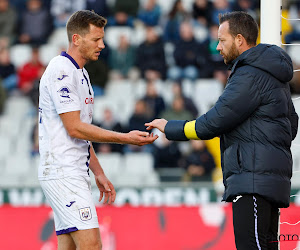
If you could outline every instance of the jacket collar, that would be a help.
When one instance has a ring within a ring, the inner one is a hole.
[[[243,61],[244,58],[247,57],[247,56],[252,49],[256,47],[253,47],[245,51],[230,63],[228,67],[228,70],[231,70],[230,76],[229,75],[228,80],[232,74],[233,74],[239,62]]]

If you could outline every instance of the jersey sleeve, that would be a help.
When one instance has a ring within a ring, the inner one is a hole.
[[[80,100],[79,93],[77,87],[77,82],[76,71],[69,71],[71,72],[66,72],[52,75],[51,83],[49,85],[51,96],[56,110],[58,114],[64,113],[68,112],[81,110]]]

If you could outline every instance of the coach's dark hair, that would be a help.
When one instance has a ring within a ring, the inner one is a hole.
[[[107,22],[107,20],[103,17],[97,14],[93,11],[85,10],[81,10],[72,14],[68,21],[66,25],[68,38],[69,42],[71,42],[73,34],[78,34],[82,36],[83,36],[89,32],[90,24],[94,25],[101,28],[105,26]]]
[[[234,37],[235,37],[239,34],[241,34],[245,39],[248,45],[256,45],[258,34],[258,26],[256,22],[251,15],[250,15],[245,12],[239,11],[235,11],[237,12],[232,12],[223,14],[219,14],[219,23],[221,24],[224,22],[228,21],[229,25],[229,33]]]

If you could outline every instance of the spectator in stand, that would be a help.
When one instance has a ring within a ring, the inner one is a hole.
[[[116,12],[114,15],[109,17],[108,20],[107,26],[127,26],[133,28],[134,26],[134,18],[130,16],[124,12]]]
[[[42,0],[43,6],[43,7],[49,11],[50,14],[51,4],[52,0]]]
[[[136,17],[139,9],[139,0],[125,0],[127,1],[121,0],[115,0],[115,4],[114,9],[115,13],[118,12],[123,12],[127,14],[127,15],[132,17]]]
[[[154,27],[146,27],[146,40],[138,47],[137,52],[137,57],[136,66],[140,69],[142,77],[151,80],[165,79],[166,71],[166,64],[165,57],[164,46],[163,42],[159,36],[158,33]]]
[[[108,18],[108,22],[107,25],[112,26],[126,26],[133,27],[134,25],[134,20],[137,15],[137,14],[139,7],[139,0],[125,0],[127,1],[121,0],[116,0],[114,8],[114,15]]]
[[[30,92],[34,85],[34,81],[40,78],[43,72],[44,72],[45,66],[41,63],[39,55],[39,50],[37,47],[33,47],[35,48],[32,48],[32,53],[31,60],[22,66],[18,72],[18,80],[19,80],[18,84],[18,88],[22,93],[26,95]]]
[[[147,26],[157,26],[159,23],[161,12],[160,6],[157,4],[157,0],[147,0],[142,7],[138,13],[138,18]]]
[[[94,95],[96,96],[100,96],[104,94],[104,90],[109,78],[108,74],[109,72],[109,68],[106,62],[106,61],[101,58],[100,58],[96,61],[90,61],[85,65],[85,69],[87,70],[89,74],[90,80],[93,86]]]
[[[38,134],[39,136],[38,129],[38,122],[35,122],[32,128],[31,133],[31,156],[34,156],[39,155],[39,138]]]
[[[107,5],[107,1],[105,0],[86,0],[86,8],[89,10],[93,10],[98,14],[104,17],[108,17],[109,15],[109,9]]]
[[[10,5],[13,6],[16,11],[18,16],[20,16],[22,13],[25,8],[26,10],[26,5],[28,0],[9,0]],[[43,8],[48,9],[46,10],[50,11],[51,5],[51,1],[53,0],[42,0],[42,4]]]
[[[26,8],[26,2],[28,1],[22,0],[8,0],[11,6],[15,9],[17,16],[17,22],[18,22],[20,17],[22,14],[22,13]]]
[[[298,20],[293,20],[295,21],[290,21],[290,23],[292,27],[292,31],[287,34],[286,33],[285,40],[287,44],[288,44],[292,43],[296,41],[300,41],[300,24]],[[289,18],[292,19],[299,19],[300,17],[300,2],[299,2],[292,4],[289,10]]]
[[[186,182],[193,181],[211,181],[212,173],[215,167],[215,165],[213,157],[209,152],[206,147],[205,141],[201,140],[193,140],[192,142],[191,140],[192,151],[186,156],[184,158],[186,172],[183,177],[183,181],[188,181]]]
[[[182,154],[180,150],[177,142],[171,141],[166,138],[165,134],[161,133],[160,131],[155,129],[152,133],[159,135],[159,137],[153,144],[154,167],[155,169],[166,168],[178,168],[180,164],[180,161],[182,157]]]
[[[0,49],[0,77],[2,80],[2,84],[6,92],[9,94],[9,93],[17,88],[17,76],[16,72],[15,67],[12,63],[10,59],[10,55],[8,49],[4,48],[2,49]]]
[[[18,40],[20,43],[29,44],[36,46],[47,43],[48,38],[52,31],[53,26],[52,25],[52,19],[49,13],[46,9],[42,8],[42,4],[41,0],[27,0],[27,7],[22,14],[19,25],[20,27]]]
[[[98,124],[97,122],[95,125],[100,127],[104,129],[110,130],[118,132],[123,132],[124,130],[119,121],[116,120],[111,109],[110,108],[106,108],[104,109],[103,120]],[[93,146],[97,154],[98,153],[108,153],[115,152],[122,153],[124,145],[120,144],[103,143],[99,143],[93,142]]]
[[[39,75],[33,82],[32,88],[28,91],[27,95],[28,95],[32,102],[37,111],[39,107],[39,91],[40,79],[44,72],[46,68],[44,67],[43,67],[39,70],[38,75]]]
[[[132,46],[130,44],[126,36],[124,35],[120,35],[118,41],[119,39],[119,45],[117,48],[113,48],[111,49],[108,57],[108,61],[110,69],[111,69],[110,74],[110,78],[115,79],[119,79],[128,78],[131,72],[132,72],[135,65],[136,55],[136,49]]]
[[[184,109],[189,111],[192,115],[194,119],[198,117],[198,113],[199,113],[197,108],[192,99],[184,95],[184,94],[182,90],[182,83],[180,82],[173,82],[172,86],[172,90],[174,97],[176,97],[178,96],[182,98],[184,103]]]
[[[209,28],[209,34],[208,38],[204,43],[204,47],[205,45],[208,49],[210,57],[210,61],[214,64],[211,65],[214,67],[214,70],[223,70],[227,69],[227,67],[224,62],[222,56],[217,49],[217,46],[219,42],[218,37],[218,25],[214,24],[212,24]]]
[[[201,45],[194,37],[194,33],[192,25],[188,22],[183,22],[180,26],[180,40],[175,44],[174,57],[176,65],[169,68],[168,73],[168,78],[175,81],[180,80],[186,78],[186,79],[195,80],[198,78],[206,78],[211,76],[211,71],[209,63],[209,53],[206,47]]]
[[[133,115],[130,118],[128,124],[127,131],[135,130],[146,131],[145,125],[144,124],[148,121],[151,116],[149,109],[147,106],[146,102],[141,99],[136,102]],[[125,153],[132,152],[151,152],[153,147],[149,145],[144,145],[146,146],[141,147],[134,145],[125,145],[124,150]]]
[[[232,10],[228,1],[229,0],[217,0],[213,1],[212,19],[212,23],[215,24],[219,24],[219,18],[218,20],[219,14],[223,14],[227,12],[231,12]]]
[[[156,87],[155,82],[151,81],[148,81],[147,84],[146,93],[144,97],[142,99],[146,104],[148,108],[150,113],[150,117],[153,117],[153,119],[158,118],[160,113],[164,111],[165,109],[165,104],[164,100],[158,93]]]
[[[108,63],[108,59],[110,52],[110,48],[107,43],[106,45],[105,43],[105,48],[101,50],[101,57],[97,58],[99,59],[95,61],[90,61],[86,63],[85,68],[88,72],[89,74],[90,80],[92,84],[95,96],[99,96],[103,95],[105,87],[109,77],[108,74],[109,70]]]
[[[73,13],[79,10],[87,9],[86,0],[52,0],[51,3],[51,13],[54,18],[54,26],[57,27],[65,27],[67,22],[67,21],[71,15]]]
[[[209,34],[208,38],[203,44],[209,51],[209,61],[211,62],[211,66],[213,70],[213,77],[221,82],[224,86],[225,87],[229,73],[225,64],[222,56],[217,49],[216,49],[219,42],[218,37],[218,25],[214,24],[212,24],[209,29]]]
[[[211,23],[211,19],[213,6],[211,1],[207,0],[195,0],[195,1],[193,4],[193,12],[192,10],[193,18],[196,20],[201,24],[206,27],[210,27],[209,26]]]
[[[192,120],[193,118],[193,117],[192,113],[188,110],[186,110],[184,104],[184,99],[181,97],[183,96],[175,96],[173,102],[172,101],[172,106],[168,108],[160,114],[160,118],[161,117],[167,120]]]
[[[113,16],[109,17],[108,20],[107,26],[123,26],[134,27],[134,21],[133,17],[129,16],[124,12],[116,12]]]
[[[257,1],[253,0],[237,0],[232,3],[232,10],[235,11],[242,11],[246,12],[251,15],[254,19],[257,19],[256,7]]]
[[[130,117],[128,125],[127,131],[135,130],[146,131],[145,125],[144,125],[147,120],[149,120],[150,114],[149,110],[145,101],[141,99],[136,102],[133,115]]]
[[[168,19],[166,20],[166,24],[164,28],[164,41],[174,43],[180,40],[179,29],[180,23],[184,21],[188,16],[188,14],[184,8],[184,7],[181,0],[176,0],[173,5],[168,15]]]
[[[0,0],[0,40],[4,40],[4,42],[8,45],[13,43],[15,39],[16,33],[16,26],[17,16],[15,10],[10,5],[9,0]]]

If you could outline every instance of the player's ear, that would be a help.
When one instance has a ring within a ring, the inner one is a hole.
[[[81,40],[81,36],[78,34],[73,34],[72,39],[73,44],[77,46],[79,45]]]

